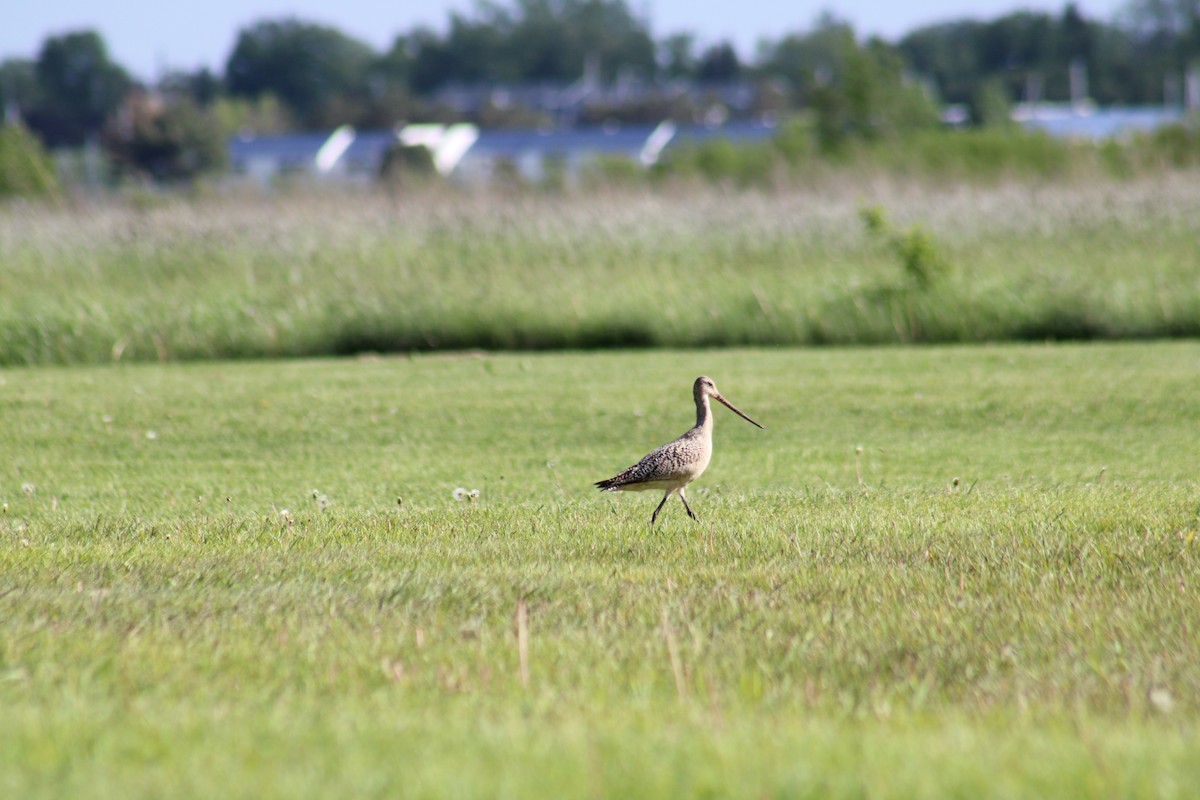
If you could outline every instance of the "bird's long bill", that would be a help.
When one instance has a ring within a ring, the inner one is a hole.
[[[742,412],[722,396],[718,394],[714,394],[715,399],[720,402],[742,418],[763,430],[763,426],[752,419]]]

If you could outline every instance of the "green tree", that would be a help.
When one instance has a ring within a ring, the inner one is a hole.
[[[0,121],[10,116],[19,116],[34,105],[37,94],[37,81],[35,73],[35,62],[27,59],[8,59],[0,63]]]
[[[695,53],[695,35],[688,33],[677,33],[669,36],[659,43],[659,58],[663,76],[670,80],[693,77],[696,71],[697,61]]]
[[[449,33],[444,39],[427,30],[417,30],[405,39],[406,51],[411,57],[412,88],[423,95],[451,83],[532,82],[565,82],[580,79],[589,63],[597,65],[603,78],[612,79],[620,73],[651,77],[656,73],[655,45],[644,24],[631,14],[624,0],[517,0],[512,11],[491,3],[481,3],[473,16],[452,15]]]
[[[106,136],[106,147],[114,162],[124,171],[149,177],[160,182],[179,182],[193,180],[201,175],[224,167],[227,161],[226,136],[215,114],[200,108],[190,97],[182,96],[166,104],[148,96],[130,104],[126,118],[111,126]]]
[[[253,99],[237,98],[222,96],[215,101],[211,110],[224,136],[239,135],[275,135],[294,130],[295,124],[288,108],[273,94],[265,94]]]
[[[1001,82],[994,78],[988,78],[979,83],[969,105],[972,123],[981,127],[1009,127],[1015,124],[1012,119],[1012,103]]]
[[[415,93],[425,95],[435,90],[445,83],[456,79],[456,62],[455,55],[446,42],[433,31],[427,28],[417,28],[405,40],[403,44],[411,59],[408,66],[409,84]],[[401,46],[399,39],[393,53]]]
[[[471,84],[514,81],[521,77],[517,72],[517,65],[506,51],[506,40],[512,30],[512,23],[508,13],[496,7],[486,7],[490,9],[486,18],[473,20],[456,13],[451,15],[446,47],[452,55],[455,81]]]
[[[742,67],[736,51],[729,42],[721,42],[706,49],[701,56],[695,72],[696,78],[703,82],[722,82],[735,80],[740,76]]]
[[[178,71],[170,73],[158,82],[158,89],[173,95],[187,95],[198,105],[205,108],[211,107],[222,96],[223,84],[221,78],[205,67],[193,72]]]
[[[324,109],[336,97],[364,98],[367,94],[369,70],[377,62],[377,56],[370,46],[329,27],[289,19],[258,22],[240,32],[225,68],[225,78],[228,91],[235,96],[253,98],[272,93],[287,104],[303,128],[321,127],[332,122],[322,117]]]
[[[940,120],[935,105],[922,87],[906,78],[902,59],[893,47],[875,38],[861,47],[852,38],[845,42],[838,67],[828,73],[814,91],[813,97],[818,143],[824,151],[836,151],[849,141],[891,138],[908,131],[936,126]]]
[[[787,82],[793,104],[799,107],[810,105],[816,96],[843,69],[846,57],[856,46],[855,34],[851,25],[826,12],[820,16],[812,30],[806,33],[789,34],[776,43],[767,45],[759,65],[760,74],[777,76]]]
[[[390,49],[375,60],[368,69],[368,86],[372,94],[380,95],[393,91],[409,91],[412,86],[414,38],[411,34],[402,34],[395,38]]]
[[[1095,41],[1094,29],[1082,15],[1076,3],[1072,2],[1066,5],[1059,21],[1056,39],[1056,50],[1059,57],[1068,62],[1075,60],[1090,60],[1094,57]]]
[[[972,103],[981,81],[995,77],[995,73],[984,68],[982,64],[981,40],[986,23],[973,20],[963,20],[943,23],[920,28],[904,36],[897,45],[909,68],[934,84],[945,101],[955,103]]]
[[[905,35],[897,45],[909,67],[937,87],[940,96],[948,102],[974,104],[984,82],[999,82],[1009,99],[1028,99],[1030,89],[1040,89],[1040,99],[1061,101],[1069,98],[1069,73],[1072,62],[1082,63],[1087,69],[1089,95],[1102,104],[1159,102],[1166,66],[1156,50],[1169,51],[1170,35],[1151,34],[1156,25],[1139,26],[1128,23],[1123,27],[1087,19],[1076,4],[1068,3],[1060,16],[1031,12],[1017,12],[986,21],[960,20],[919,28]]]
[[[1200,3],[1195,0],[1130,0],[1123,14],[1125,25],[1139,42],[1148,48],[1153,48],[1170,60],[1175,67],[1183,67],[1190,60],[1200,55]]]
[[[48,146],[77,146],[101,132],[108,118],[117,110],[133,82],[124,69],[110,60],[104,40],[95,31],[80,31],[49,38],[44,43],[35,64],[37,99],[27,114],[28,124]]]
[[[1123,22],[1133,39],[1141,69],[1155,79],[1160,92],[1165,79],[1179,80],[1184,71],[1200,64],[1200,0],[1130,0],[1123,15]]]

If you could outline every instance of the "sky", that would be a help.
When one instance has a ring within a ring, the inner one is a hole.
[[[257,21],[292,16],[308,22],[330,25],[383,51],[390,47],[396,35],[422,25],[444,33],[451,12],[473,15],[475,0],[402,0],[393,4],[368,0],[204,0],[199,4],[139,0],[0,0],[0,58],[35,58],[46,37],[84,29],[98,30],[109,48],[110,58],[140,79],[150,81],[166,70],[195,70],[205,66],[220,75],[240,30]],[[1061,13],[1067,0],[822,0],[791,2],[780,0],[627,0],[630,9],[650,22],[651,34],[657,39],[679,32],[694,33],[702,46],[724,40],[732,41],[743,59],[753,58],[758,41],[777,39],[788,33],[808,30],[820,13],[827,10],[852,23],[859,35],[877,35],[893,40],[922,25],[966,18],[991,19],[1019,9]],[[1087,18],[1111,21],[1128,0],[1076,0],[1076,5]],[[514,5],[508,0],[498,0],[501,5]]]

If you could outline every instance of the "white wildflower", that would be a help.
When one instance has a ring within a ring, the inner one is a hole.
[[[1171,693],[1167,688],[1157,687],[1151,689],[1148,693],[1148,699],[1151,707],[1160,713],[1164,714],[1168,714],[1172,712],[1175,706],[1175,702]]]

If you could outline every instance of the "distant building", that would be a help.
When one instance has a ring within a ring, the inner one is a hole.
[[[326,181],[367,183],[377,177],[388,149],[397,144],[427,146],[440,174],[467,184],[486,184],[510,178],[533,184],[553,180],[577,181],[588,165],[605,158],[620,158],[642,167],[654,165],[668,148],[701,143],[717,138],[743,142],[764,140],[775,134],[774,120],[759,122],[734,122],[717,125],[676,125],[670,121],[652,125],[624,125],[613,123],[593,127],[532,130],[481,130],[470,124],[413,124],[391,131],[357,131],[346,125],[332,132],[233,138],[228,145],[232,173],[264,186],[290,176]]]
[[[1181,122],[1186,117],[1183,109],[1163,106],[1099,107],[1089,101],[1072,103],[1022,103],[1013,108],[1012,119],[1028,130],[1042,131],[1055,137],[1100,140],[1119,138],[1156,129],[1165,125]]]
[[[778,133],[777,120],[774,115],[768,114],[755,121],[734,121],[716,125],[698,125],[680,126],[668,147],[677,147],[692,144],[700,144],[716,139],[721,139],[739,143],[767,141]]]
[[[648,166],[656,162],[663,148],[674,134],[674,126],[667,121],[657,126],[613,124],[601,127],[523,131],[483,131],[475,143],[465,154],[455,176],[467,183],[484,184],[511,177],[535,183],[556,179],[575,181],[587,164],[606,157],[624,158],[636,164]]]
[[[428,147],[433,155],[436,169],[448,175],[479,134],[474,125],[408,125],[392,131],[356,131],[352,126],[342,126],[329,133],[304,133],[277,135],[234,137],[228,144],[231,169],[234,174],[264,185],[285,177],[296,177],[347,182],[370,182],[378,176],[388,149],[398,144],[419,144]]]
[[[229,143],[229,162],[233,173],[259,183],[268,184],[282,177],[295,176],[308,176],[319,177],[333,175],[337,159],[331,165],[327,146],[336,148],[335,133],[304,133],[257,136],[236,136]],[[337,174],[345,174],[343,169]]]

